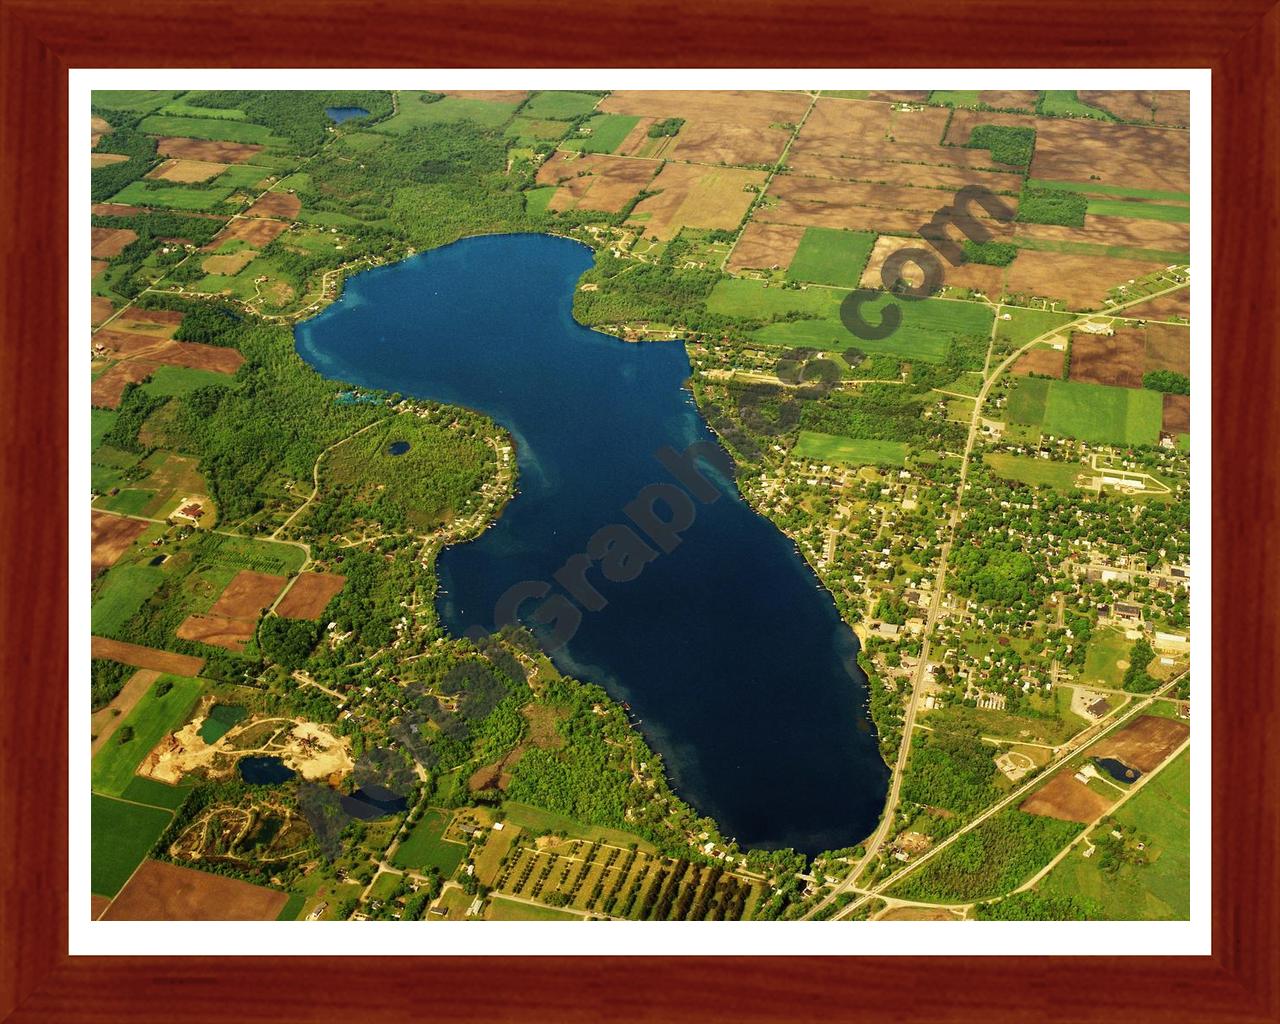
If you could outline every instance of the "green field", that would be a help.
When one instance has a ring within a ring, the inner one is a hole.
[[[221,108],[201,107],[179,99],[164,105],[158,112],[163,115],[192,118],[243,121],[246,117],[245,112],[235,107]]]
[[[126,718],[116,733],[93,758],[91,774],[93,791],[114,796],[122,794],[133,779],[138,765],[163,737],[180,727],[189,715],[204,684],[200,679],[163,675],[152,686]],[[134,733],[128,742],[119,742],[120,734],[128,726]],[[163,697],[156,696],[157,688],[166,682],[173,685]]]
[[[281,575],[297,572],[306,558],[305,552],[294,545],[222,534],[206,534],[201,537],[201,555],[205,560],[230,569],[250,569],[258,572]]]
[[[841,436],[802,430],[793,452],[797,456],[827,462],[835,462],[858,466],[869,465],[904,466],[908,448],[905,443],[891,441],[855,439]]]
[[[95,507],[108,511],[129,515],[145,515],[145,510],[155,497],[155,492],[151,490],[134,488],[123,488],[115,495],[107,496],[101,499],[96,503]]]
[[[92,105],[112,110],[128,111],[136,114],[151,112],[167,104],[181,93],[177,91],[148,90],[94,90],[92,94]]]
[[[131,183],[111,198],[112,203],[183,210],[208,211],[219,205],[231,195],[232,189],[224,187],[190,188],[179,186],[155,186],[140,180]]]
[[[485,914],[485,920],[514,921],[564,921],[583,920],[580,916],[546,906],[536,906],[504,898],[500,896],[492,896],[490,905]]]
[[[886,294],[861,306],[860,313],[870,323],[877,324],[886,306],[893,300],[901,314],[900,326],[885,339],[856,338],[840,320],[840,306],[847,292],[831,288],[788,289],[765,286],[764,282],[745,279],[725,279],[716,284],[706,304],[710,312],[747,318],[764,318],[793,312],[812,313],[818,318],[771,323],[751,333],[754,340],[768,344],[805,345],[828,350],[855,347],[869,354],[881,353],[939,363],[946,359],[953,336],[988,336],[994,315],[990,308],[982,304],[941,299],[892,300]]]
[[[461,98],[448,96],[430,103],[422,103],[423,92],[406,90],[399,93],[398,112],[388,119],[370,127],[370,131],[381,133],[402,133],[424,125],[453,121],[469,120],[486,127],[497,127],[509,120],[517,105],[513,103]]]
[[[800,281],[851,288],[857,286],[877,237],[872,232],[858,232],[816,227],[808,227],[805,232],[787,273],[787,280]]]
[[[383,871],[375,879],[369,891],[369,898],[384,901],[390,898],[403,879],[403,875],[399,873]]]
[[[180,807],[190,793],[193,787],[187,784],[175,786],[145,777],[135,775],[120,795],[124,800],[170,810],[175,810]]]
[[[1079,848],[1053,869],[1038,887],[1040,893],[1068,895],[1094,903],[1105,920],[1187,920],[1190,912],[1190,752],[1186,750],[1148,781],[1133,797],[1113,814],[1118,823],[1144,837],[1148,861],[1145,865],[1123,864],[1112,874],[1099,869],[1096,858],[1084,859]]]
[[[1009,422],[1034,426],[1040,425],[1044,418],[1050,381],[1046,379],[1026,377],[1018,379],[1006,402],[1005,409],[1006,418]]]
[[[456,871],[468,848],[461,844],[443,840],[442,836],[450,818],[449,812],[429,809],[397,848],[392,860],[393,865],[400,868],[422,871],[434,868],[438,869],[442,877],[447,879]]]
[[[91,891],[100,896],[114,897],[153,847],[171,820],[170,812],[158,808],[142,806],[108,798],[95,793],[91,797]]]
[[[1077,192],[1085,194],[1096,194],[1170,201],[1187,203],[1190,199],[1190,193],[1131,188],[1105,184],[1098,182],[1070,182],[1034,179],[1027,179],[1026,188],[1053,189]]]
[[[1099,108],[1088,105],[1079,100],[1075,90],[1046,90],[1043,94],[1040,110],[1044,114],[1050,116],[1085,117],[1108,121],[1117,120],[1114,116]]]
[[[563,832],[568,837],[623,846],[635,842],[641,852],[654,853],[656,848],[652,844],[638,836],[627,832],[600,826],[583,825],[574,819],[562,814],[514,801],[507,801],[501,806],[504,820],[531,833]]]
[[[1109,628],[1093,633],[1086,649],[1085,663],[1081,680],[1085,684],[1098,684],[1111,689],[1121,689],[1125,670],[1118,663],[1124,659],[1126,663],[1133,642],[1126,639],[1122,630]]]
[[[505,134],[522,145],[533,146],[539,142],[557,140],[564,136],[570,126],[566,122],[546,119],[532,119],[518,116],[506,127]]]
[[[284,906],[276,918],[277,921],[296,921],[306,901],[306,897],[300,893],[291,893],[288,898]]]
[[[1008,314],[1011,319],[998,321],[996,339],[1006,343],[1005,348],[1012,350],[1018,348],[1048,332],[1055,330],[1077,319],[1073,314],[1061,313],[1037,309],[1006,307],[1001,308],[1001,315]]]
[[[928,97],[928,103],[935,106],[974,107],[980,104],[979,90],[933,90]]]
[[[1172,205],[1152,203],[1126,202],[1122,200],[1092,199],[1087,204],[1087,213],[1097,215],[1159,220],[1168,222],[1189,223],[1190,217],[1189,207],[1181,205]]]
[[[1085,469],[1078,463],[1069,463],[1037,458],[997,453],[985,455],[985,462],[997,476],[1034,486],[1046,484],[1061,492],[1066,492],[1077,486],[1076,477]]]
[[[117,565],[109,570],[96,592],[91,611],[92,630],[96,635],[113,636],[132,618],[163,582],[164,574],[161,568],[144,565]],[[151,491],[136,491],[134,493],[152,497]]]
[[[91,412],[91,452],[97,449],[102,443],[103,439],[114,423],[118,414],[116,411],[94,408]]]
[[[1162,419],[1162,395],[1153,391],[1114,387],[1082,382],[1050,380],[1042,428],[1047,434],[1072,437],[1089,442],[1108,444],[1155,444],[1158,440]]]
[[[527,212],[534,215],[545,213],[549,203],[556,191],[555,186],[531,189],[524,192]]]
[[[164,396],[183,396],[200,387],[211,385],[228,385],[233,379],[226,374],[213,371],[163,365],[156,368],[150,375],[150,380],[142,385],[142,389],[149,394]]]
[[[282,142],[271,135],[270,129],[262,125],[223,118],[198,118],[153,114],[143,119],[138,128],[146,134],[184,137],[249,144],[270,145]]]
[[[535,94],[521,109],[521,114],[526,117],[556,120],[571,120],[592,110],[600,97],[584,93],[568,91],[548,91]]]
[[[230,166],[214,179],[214,185],[221,187],[228,187],[234,189],[249,189],[262,183],[268,175],[268,169],[250,164],[236,164]]]
[[[588,119],[584,126],[591,132],[586,136],[574,136],[562,142],[559,148],[590,153],[611,153],[617,148],[639,120],[639,117],[610,114],[596,114]]]

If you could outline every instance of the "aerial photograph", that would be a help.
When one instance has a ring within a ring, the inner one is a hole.
[[[1189,92],[1090,90],[441,90],[99,90],[92,92],[90,155],[90,367],[91,665],[72,675],[72,713],[91,716],[90,883],[93,921],[1189,921],[1191,913],[1191,196]]]

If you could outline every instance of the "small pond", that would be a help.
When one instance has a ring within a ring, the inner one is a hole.
[[[239,772],[243,781],[252,785],[276,785],[289,781],[296,776],[294,770],[286,766],[279,757],[267,756],[244,757],[239,762]]]
[[[406,798],[382,787],[370,784],[355,790],[352,794],[340,797],[341,808],[351,816],[361,820],[370,820],[404,812],[407,808]]]
[[[1113,758],[1100,758],[1095,760],[1098,766],[1114,779],[1123,783],[1132,783],[1141,777],[1141,772],[1126,765],[1122,762]]]
[[[363,108],[357,107],[328,107],[325,112],[330,119],[339,124],[351,119],[361,117],[368,116],[369,111]]]
[[[403,440],[392,442],[387,449],[388,454],[395,456],[403,455],[409,451],[411,446],[409,442]]]

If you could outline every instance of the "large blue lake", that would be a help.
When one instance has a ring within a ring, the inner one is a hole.
[[[605,525],[628,522],[622,509],[650,484],[680,484],[655,456],[659,449],[715,440],[684,385],[691,368],[680,344],[629,344],[578,325],[570,312],[577,279],[592,263],[589,248],[544,234],[471,238],[349,279],[342,299],[296,329],[298,352],[327,377],[483,410],[517,438],[520,493],[479,540],[444,550],[439,560],[441,620],[458,635],[476,624],[492,629],[499,596],[520,581],[547,581]],[[675,790],[746,847],[793,847],[806,853],[858,843],[875,828],[888,780],[866,709],[866,681],[855,663],[856,641],[791,541],[743,502],[731,480],[717,476],[721,497],[702,505],[672,553],[662,553],[629,582],[608,582],[595,567],[587,576],[608,603],[602,610],[584,612],[581,626],[553,656],[561,670],[605,687],[615,699],[629,703],[647,739],[664,757]],[[540,604],[533,599],[523,605],[525,622]]]

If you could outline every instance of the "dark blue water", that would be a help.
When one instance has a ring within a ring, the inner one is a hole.
[[[1115,780],[1125,783],[1132,783],[1141,777],[1141,772],[1126,765],[1117,759],[1109,758],[1097,758],[1095,763]]]
[[[548,235],[476,237],[350,278],[341,300],[296,329],[297,347],[304,358],[328,377],[481,409],[511,431],[518,443],[519,495],[478,541],[445,550],[439,560],[441,619],[457,634],[476,624],[492,628],[499,596],[519,581],[546,581],[602,527],[627,521],[622,510],[646,485],[676,483],[654,452],[714,440],[684,385],[690,371],[687,356],[677,344],[629,344],[582,327],[571,316],[573,289],[592,258],[586,247]],[[585,616],[572,640],[554,655],[560,669],[604,686],[616,699],[629,702],[644,734],[663,756],[676,791],[745,846],[791,846],[808,853],[857,843],[876,827],[888,780],[866,712],[865,680],[855,664],[856,642],[792,543],[742,501],[732,483],[720,477],[721,498],[702,505],[674,551],[652,560],[631,582],[607,582],[596,567],[587,575],[608,605]],[[538,601],[523,604],[526,623]]]
[[[410,446],[409,442],[403,441],[395,441],[388,446],[387,451],[391,456],[399,456],[405,454],[410,450]]]
[[[243,757],[238,763],[239,774],[244,782],[255,785],[277,785],[293,779],[296,773],[284,764],[280,758],[269,756]]]
[[[367,116],[370,112],[364,108],[356,107],[328,107],[325,111],[328,117],[339,124],[354,118]]]
[[[341,796],[340,801],[342,809],[352,817],[362,820],[371,820],[404,812],[407,808],[407,799],[391,791],[376,785],[367,785],[355,790],[352,794]]]

